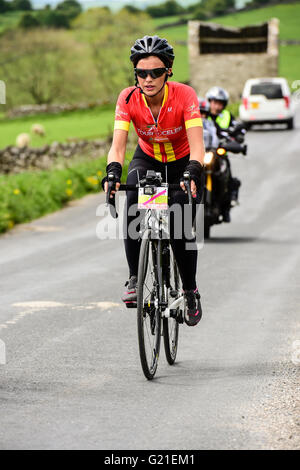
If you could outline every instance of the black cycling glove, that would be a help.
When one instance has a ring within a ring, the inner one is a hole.
[[[104,191],[104,185],[108,180],[107,176],[110,173],[114,174],[114,179],[115,183],[120,183],[122,172],[122,167],[120,163],[118,162],[112,162],[107,165],[106,170],[107,175],[106,176],[102,179],[101,184]]]
[[[203,165],[201,165],[199,161],[195,160],[190,160],[185,169],[185,171],[189,172],[190,176],[190,179],[194,181],[196,185],[198,194],[201,194],[204,187],[204,169]],[[183,176],[180,181],[184,180]]]

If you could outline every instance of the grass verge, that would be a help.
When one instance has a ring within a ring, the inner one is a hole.
[[[56,168],[48,171],[27,171],[19,174],[3,175],[0,176],[0,232],[4,232],[12,228],[16,224],[28,222],[42,216],[60,209],[64,206],[71,200],[80,198],[89,193],[95,193],[100,191],[100,181],[105,173],[106,163],[106,157],[102,157],[98,159],[77,161],[67,168],[60,169]],[[126,177],[129,160],[127,155],[122,177]]]

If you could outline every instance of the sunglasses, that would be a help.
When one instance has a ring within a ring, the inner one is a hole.
[[[147,69],[143,69],[135,68],[135,71],[138,77],[144,79],[149,75],[152,77],[150,78],[156,79],[160,77],[170,69],[166,68],[161,68]]]

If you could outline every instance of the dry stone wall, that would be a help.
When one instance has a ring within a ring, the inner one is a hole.
[[[49,169],[57,162],[59,158],[70,159],[80,155],[86,155],[91,158],[97,158],[107,154],[110,144],[109,140],[95,140],[91,141],[87,140],[80,140],[82,141],[67,143],[62,143],[54,142],[50,145],[46,145],[37,148],[27,147],[20,148],[15,146],[8,146],[0,150],[0,173],[18,173],[30,169]]]

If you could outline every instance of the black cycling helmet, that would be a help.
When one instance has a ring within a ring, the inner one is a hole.
[[[227,105],[229,100],[229,96],[228,92],[224,89],[220,87],[216,86],[213,86],[206,94],[206,98],[208,101],[215,100],[223,102],[225,108]]]
[[[164,63],[168,67],[172,67],[173,62],[175,57],[174,53],[173,48],[166,39],[158,37],[157,35],[153,36],[147,36],[147,35],[140,39],[137,39],[131,49],[130,59],[133,63],[135,67],[139,60],[145,57],[153,55],[159,57]]]

